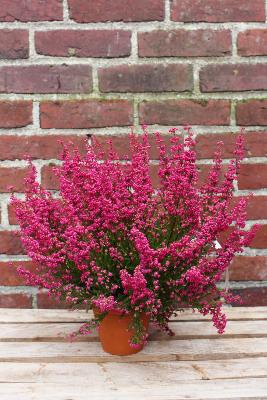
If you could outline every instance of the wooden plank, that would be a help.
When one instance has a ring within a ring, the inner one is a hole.
[[[263,307],[234,307],[224,306],[223,309],[226,315],[228,320],[245,320],[243,321],[250,320],[267,320],[267,307],[261,306]],[[191,321],[204,320],[208,321],[212,319],[210,315],[204,316],[198,312],[194,311],[186,310],[182,312],[176,317],[174,315],[171,320],[187,321]]]
[[[102,350],[100,344],[96,342],[65,343],[47,342],[0,342],[0,362],[51,362],[55,363],[64,362],[110,362],[163,361],[186,360],[201,360],[226,359],[252,357],[267,357],[267,338],[232,338],[230,339],[206,339],[184,340],[162,341],[150,341],[143,351],[134,355],[122,357],[109,355]]]
[[[110,363],[103,364],[99,363],[51,364],[29,363],[30,364],[20,363],[0,363],[0,385],[2,382],[41,383],[62,383],[71,381],[76,384],[100,385],[104,385],[112,380],[118,387],[122,388],[129,385],[129,376],[132,383],[137,381],[137,387],[149,387],[155,382],[161,382],[166,385],[168,381],[176,381],[201,379],[200,373],[188,363],[184,362],[181,366],[178,362],[170,362],[160,363],[130,363],[126,365],[125,363]]]
[[[79,311],[57,310],[31,309],[0,309],[0,323],[36,323],[59,322],[79,322],[88,321],[92,316],[92,312]],[[224,307],[224,311],[225,311],[229,320],[267,320],[267,307]],[[173,317],[172,320],[187,321],[210,320],[210,316],[203,316],[197,312],[193,313],[191,310],[186,310],[180,313],[177,317]]]
[[[170,327],[176,336],[170,336],[151,327],[150,330],[150,340],[165,340],[211,338],[247,337],[267,337],[267,320],[259,320],[257,321],[229,321],[227,325],[226,332],[222,335],[218,335],[216,330],[213,326],[211,322],[195,321],[178,321],[170,323]],[[16,324],[13,323],[9,324],[0,324],[0,342],[7,341],[63,341],[67,340],[67,335],[78,330],[81,325],[80,323],[47,323],[25,324],[26,323]],[[93,332],[86,336],[80,336],[75,340],[80,341],[98,341],[98,332]]]
[[[68,335],[74,332],[77,332],[82,323],[58,323],[42,323],[30,324],[22,323],[0,324],[0,342],[25,341],[35,342],[36,341],[46,341],[65,342],[69,341]],[[78,336],[74,341],[99,341],[98,333],[94,331],[94,332],[85,336]]]
[[[267,378],[267,358],[246,358],[242,359],[217,360],[199,361],[159,362],[149,363],[145,362],[127,363],[129,364],[109,362],[104,364],[98,363],[74,363],[76,364],[52,363],[48,364],[42,363],[0,363],[0,383],[63,383],[71,381],[75,384],[100,385],[108,382],[113,381],[116,386],[122,388],[129,386],[129,380],[134,387],[145,388],[149,388],[155,385],[165,386],[182,381],[222,379],[246,379],[256,377],[263,377]]]
[[[170,337],[163,332],[152,332],[150,340],[158,340],[197,339],[202,339],[206,338],[208,339],[215,338],[219,339],[228,338],[248,338],[267,337],[267,320],[245,321],[234,321],[232,320],[228,321],[225,332],[223,335],[218,334],[216,329],[210,321],[187,321],[180,321],[178,320],[169,324],[175,335]]]
[[[131,385],[126,389],[117,388],[112,382],[106,382],[104,388],[97,385],[76,385],[68,383],[60,384],[54,384],[38,383],[34,384],[16,383],[5,383],[1,384],[0,389],[1,400],[49,400],[53,399],[60,400],[89,400],[122,400],[184,400],[188,399],[197,400],[209,399],[216,400],[224,400],[229,399],[233,400],[248,399],[266,399],[267,387],[267,378],[254,378],[249,380],[232,380],[234,379],[226,380],[202,381],[201,384],[197,381],[179,382],[175,385],[171,384],[164,386],[155,386],[148,389],[140,389]]]
[[[6,309],[0,308],[0,323],[36,323],[65,322],[84,322],[90,320],[93,316],[92,312],[78,311],[60,310],[48,309],[50,310],[42,309]]]

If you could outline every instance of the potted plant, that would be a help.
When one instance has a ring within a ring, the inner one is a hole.
[[[87,146],[87,152],[83,156],[75,149],[65,146],[62,157],[62,164],[54,169],[60,183],[59,197],[40,186],[36,179],[36,171],[32,163],[30,173],[26,180],[25,200],[12,197],[20,227],[21,240],[28,255],[39,266],[36,274],[20,268],[19,273],[24,276],[29,284],[48,289],[51,294],[75,307],[79,306],[92,307],[95,315],[93,320],[80,327],[79,333],[87,334],[93,326],[98,326],[100,338],[104,350],[113,354],[131,354],[140,350],[147,339],[148,322],[152,322],[171,335],[168,322],[174,312],[184,307],[190,307],[204,315],[211,314],[213,323],[219,333],[224,333],[226,318],[222,311],[222,303],[237,300],[227,292],[218,288],[216,284],[220,279],[236,253],[241,251],[253,238],[257,226],[245,231],[246,207],[248,199],[243,197],[233,204],[233,191],[243,153],[243,135],[238,136],[233,160],[229,162],[227,171],[222,175],[221,143],[219,143],[207,179],[203,184],[199,184],[199,173],[196,162],[195,142],[190,128],[186,128],[181,132],[171,128],[167,139],[159,134],[153,136],[158,152],[158,163],[150,164],[150,138],[145,129],[142,135],[129,134],[130,155],[122,163],[110,143],[107,151],[95,142]],[[223,233],[225,237],[221,248],[216,248],[215,241]],[[152,182],[151,172],[156,170],[158,182]]]

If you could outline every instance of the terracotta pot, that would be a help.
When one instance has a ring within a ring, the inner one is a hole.
[[[125,314],[115,310],[108,313],[101,322],[99,326],[99,336],[102,347],[105,352],[115,355],[129,355],[137,353],[142,349],[144,345],[142,344],[137,347],[131,347],[129,342],[133,334],[133,330],[129,329],[131,323],[133,318],[133,313]],[[145,332],[147,332],[149,323],[149,315],[142,313],[141,320],[145,329]],[[95,316],[100,312],[97,309],[93,309]]]

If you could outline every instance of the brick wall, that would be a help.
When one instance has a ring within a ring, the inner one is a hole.
[[[151,131],[158,129],[165,133],[169,126],[192,124],[197,134],[197,147],[200,167],[205,175],[217,139],[225,141],[225,164],[231,154],[234,140],[240,126],[246,126],[246,158],[242,167],[239,185],[236,191],[237,196],[253,191],[255,196],[249,207],[249,225],[258,220],[261,227],[255,239],[244,255],[236,258],[230,270],[231,286],[235,291],[243,294],[245,305],[267,305],[267,61],[267,47],[266,2],[262,0],[84,0],[0,0],[0,191],[1,213],[0,246],[0,307],[52,307],[55,303],[34,288],[26,287],[15,272],[15,265],[27,264],[29,268],[35,268],[23,253],[19,240],[15,235],[16,221],[13,208],[9,206],[9,186],[13,185],[18,193],[23,192],[23,179],[27,171],[27,163],[23,160],[25,153],[32,156],[37,167],[40,181],[49,189],[57,189],[57,183],[51,172],[51,165],[56,163],[59,150],[58,138],[71,139],[80,146],[84,138],[93,134],[113,135],[119,148],[127,146],[124,136],[133,124],[137,129],[140,123],[147,123]],[[14,260],[13,267],[8,264]]]

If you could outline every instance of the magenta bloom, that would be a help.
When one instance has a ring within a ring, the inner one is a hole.
[[[65,147],[61,165],[55,170],[60,182],[59,196],[44,189],[36,182],[36,172],[33,164],[26,182],[25,201],[12,197],[20,227],[21,240],[27,253],[38,266],[38,274],[20,269],[19,271],[31,285],[46,288],[54,295],[65,300],[72,306],[96,306],[103,313],[116,309],[126,313],[134,312],[136,325],[142,312],[149,313],[153,322],[168,332],[168,320],[174,311],[185,306],[195,309],[204,315],[210,313],[219,334],[224,331],[226,319],[221,310],[223,302],[233,301],[230,295],[216,286],[236,253],[240,253],[253,237],[256,229],[245,230],[247,199],[243,197],[233,206],[233,191],[243,153],[243,135],[238,136],[234,158],[228,165],[228,169],[223,175],[219,142],[209,174],[204,184],[199,185],[199,173],[196,162],[195,144],[191,130],[187,128],[180,133],[174,129],[170,130],[169,141],[155,133],[153,140],[157,143],[159,161],[156,167],[150,160],[150,139],[146,131],[141,135],[129,135],[130,153],[128,159],[122,163],[111,146],[106,154],[97,143],[87,146],[87,155],[81,156],[77,150]],[[151,173],[157,167],[158,181],[156,187],[152,184]],[[219,249],[214,244],[222,232],[226,238]],[[143,334],[138,329],[133,344],[141,340]],[[82,332],[89,331],[83,327]]]

